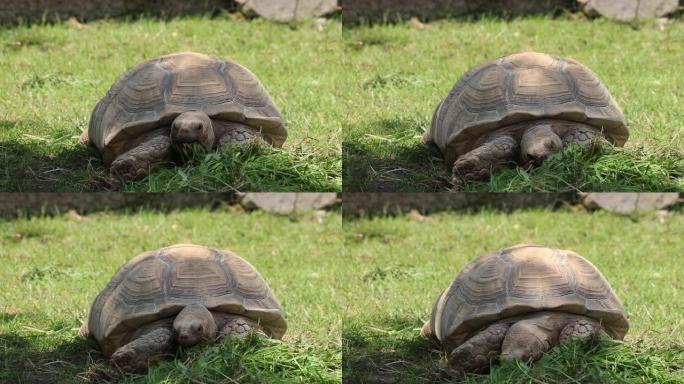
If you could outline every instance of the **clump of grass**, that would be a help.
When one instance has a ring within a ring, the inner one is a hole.
[[[517,362],[505,363],[492,369],[490,375],[470,375],[465,382],[470,383],[492,382],[513,383],[529,383],[532,377],[538,382],[551,383],[684,383],[684,349],[665,348],[649,345],[642,341],[630,345],[597,334],[584,340],[578,339],[572,340],[553,349],[540,360],[532,364]]]
[[[243,145],[226,146],[217,152],[207,152],[202,146],[186,147],[183,155],[188,161],[185,166],[161,170],[153,173],[143,180],[126,184],[125,189],[131,191],[164,192],[173,191],[193,192],[198,191],[263,191],[278,192],[301,191],[338,191],[341,187],[341,162],[337,156],[316,156],[303,144],[291,147],[287,150],[272,147],[255,140]]]
[[[130,383],[162,382],[169,383],[225,383],[228,377],[231,383],[339,383],[341,374],[339,367],[340,351],[315,348],[301,341],[290,341],[286,343],[269,339],[257,333],[243,339],[235,338],[226,338],[220,343],[207,347],[196,347],[181,353],[185,357],[162,362],[151,369],[147,375],[129,376],[125,382]]]
[[[614,147],[604,142],[598,141],[586,146],[572,146],[546,160],[541,166],[531,169],[517,167],[513,169],[504,169],[493,174],[489,182],[469,182],[463,188],[468,191],[487,191],[492,190],[504,192],[518,191],[523,192],[572,191],[617,191],[630,192],[653,191],[684,191],[684,158],[681,153],[665,149],[657,151],[642,147],[622,148]]]

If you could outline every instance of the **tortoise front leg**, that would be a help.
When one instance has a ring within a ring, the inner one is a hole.
[[[244,144],[258,135],[253,128],[243,124],[228,122],[220,122],[222,132],[218,135],[218,148],[228,144]],[[216,122],[215,125],[219,125]]]
[[[563,147],[573,144],[578,144],[582,145],[587,144],[595,138],[601,136],[600,132],[597,130],[587,126],[578,124],[577,126],[569,129],[562,137]]]
[[[495,359],[500,354],[502,343],[509,328],[508,324],[502,323],[497,323],[490,326],[469,339],[451,352],[449,358],[449,363],[450,367],[459,373],[476,372],[484,372],[488,370],[490,366],[490,362]]]
[[[458,186],[464,181],[477,180],[486,180],[490,175],[492,170],[496,168],[503,163],[514,162],[519,151],[519,143],[514,137],[507,135],[500,135],[492,138],[476,148],[458,158],[454,163],[452,170],[454,184]]]
[[[223,338],[227,336],[236,336],[240,337],[248,335],[250,333],[259,329],[258,323],[246,317],[240,316],[235,316],[227,319],[226,323],[222,326],[219,332],[219,338]]]
[[[175,339],[173,331],[168,328],[155,328],[148,332],[143,334],[115,351],[110,358],[111,363],[115,366],[126,372],[139,373],[143,373],[147,372],[149,365],[164,357],[173,353],[175,349]]]
[[[170,162],[172,157],[172,143],[170,137],[166,135],[157,135],[143,142],[137,146],[122,154],[113,161],[110,168],[112,176],[124,181],[139,179],[148,175],[151,170],[164,163]]]
[[[564,326],[559,335],[559,343],[562,343],[572,337],[577,337],[582,338],[587,337],[594,333],[598,332],[602,329],[599,323],[589,318],[578,318],[570,321]]]

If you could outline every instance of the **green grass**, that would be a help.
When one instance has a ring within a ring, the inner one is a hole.
[[[166,21],[148,18],[96,21],[81,29],[70,28],[67,23],[0,28],[0,191],[95,191],[120,189],[107,181],[108,170],[104,168],[97,150],[78,146],[78,136],[87,126],[90,114],[96,103],[123,72],[140,61],[173,52],[190,50],[233,59],[255,72],[285,116],[289,136],[282,150],[269,148],[255,152],[266,155],[269,159],[251,159],[243,153],[238,162],[233,155],[220,154],[192,167],[173,172],[158,172],[142,181],[123,186],[125,190],[159,191],[194,190],[212,191],[251,190],[286,191],[341,190],[341,119],[339,111],[338,89],[343,70],[340,50],[341,26],[339,21],[331,20],[318,29],[309,21],[284,25],[258,19],[246,21],[223,15],[216,18],[193,16]]]
[[[566,165],[560,174],[557,166],[531,172],[523,170],[503,171],[490,184],[467,185],[466,190],[518,191],[539,190],[566,191],[581,189],[587,191],[684,190],[681,163],[672,165],[672,158],[684,154],[684,79],[679,72],[684,46],[684,21],[671,18],[662,31],[654,21],[636,25],[621,24],[603,19],[576,21],[564,16],[559,18],[531,17],[509,20],[482,18],[476,21],[464,19],[434,22],[424,29],[411,28],[410,23],[387,24],[343,29],[345,59],[350,68],[344,97],[346,101],[343,125],[343,190],[348,191],[436,191],[449,189],[450,173],[437,149],[420,144],[420,136],[428,128],[436,105],[446,96],[460,76],[478,63],[518,51],[534,50],[577,59],[597,73],[610,90],[625,114],[631,135],[624,150],[595,154],[585,159],[600,164],[598,173],[616,174],[607,181],[601,175],[589,179],[586,175],[595,173],[588,162]],[[571,155],[561,158],[559,162],[576,161]],[[623,163],[643,165],[633,171]],[[650,168],[661,169],[655,174]]]
[[[125,382],[132,383],[154,382],[177,383],[197,382],[210,383],[339,383],[341,374],[341,345],[340,282],[336,280],[335,267],[342,244],[339,212],[330,212],[324,216],[309,214],[277,216],[259,212],[248,213],[221,208],[217,210],[189,209],[164,214],[147,210],[128,213],[97,213],[81,218],[71,215],[0,220],[0,262],[4,265],[0,272],[0,382],[19,383]],[[201,346],[178,352],[177,359],[156,365],[146,376],[121,376],[112,370],[93,341],[80,339],[77,334],[81,321],[85,319],[95,297],[122,264],[141,252],[180,242],[191,242],[233,250],[251,262],[266,279],[284,308],[288,319],[288,330],[282,342],[255,337],[241,341],[230,339],[211,346]]]
[[[601,211],[593,213],[566,207],[555,211],[536,209],[504,213],[492,210],[454,213],[440,213],[427,216],[406,215],[357,219],[344,223],[345,261],[356,266],[355,276],[350,279],[343,319],[343,375],[345,383],[394,383],[399,384],[436,382],[445,378],[446,356],[438,341],[419,337],[420,328],[431,312],[434,301],[466,263],[481,254],[519,243],[537,243],[576,251],[586,257],[602,271],[623,303],[630,319],[630,328],[624,343],[598,338],[568,344],[555,349],[530,366],[513,363],[498,365],[487,375],[469,375],[465,381],[469,383],[684,383],[684,330],[683,265],[684,211],[663,216],[650,213],[631,217],[619,216]]]

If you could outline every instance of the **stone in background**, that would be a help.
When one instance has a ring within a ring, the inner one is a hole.
[[[592,209],[601,209],[620,214],[628,215],[637,213],[664,209],[682,202],[678,193],[587,193],[581,195],[581,200],[586,207]]]
[[[269,19],[282,22],[323,16],[329,14],[338,10],[337,0],[235,0],[240,6],[241,12],[248,16],[260,16]]]
[[[584,13],[591,17],[602,16],[626,22],[642,19],[660,17],[674,12],[678,10],[678,0],[578,0]]]

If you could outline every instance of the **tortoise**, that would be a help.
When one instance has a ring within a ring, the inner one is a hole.
[[[468,372],[487,372],[492,361],[498,359],[505,361],[517,360],[532,361],[541,357],[543,353],[572,337],[585,337],[600,331],[616,339],[623,339],[629,328],[629,323],[623,307],[607,281],[597,268],[577,253],[536,245],[520,244],[478,257],[463,268],[450,285],[437,299],[430,318],[421,329],[421,336],[434,336],[444,345],[449,357],[449,369],[459,375]]]
[[[246,68],[233,61],[192,52],[182,52],[159,57],[140,63],[120,76],[105,96],[96,105],[91,115],[88,129],[81,134],[81,144],[93,144],[102,154],[105,166],[109,167],[112,175],[122,180],[132,180],[144,177],[155,167],[178,159],[178,154],[186,146],[197,143],[210,151],[231,143],[241,144],[257,136],[275,147],[281,147],[287,136],[287,131],[280,111],[255,75]]]
[[[623,146],[630,135],[621,109],[595,73],[575,60],[536,52],[521,52],[481,63],[462,76],[434,112],[430,129],[423,134],[422,143],[436,145],[443,153],[447,166],[452,168],[453,182],[458,185],[466,181],[488,179],[492,170],[505,163],[517,163],[525,167],[538,166],[551,155],[572,144],[585,144],[595,139],[604,139],[616,146]]]
[[[92,305],[88,319],[84,322],[80,332],[81,336],[94,338],[107,358],[117,367],[127,372],[145,372],[150,364],[174,351],[177,344],[186,347],[228,336],[243,336],[259,330],[272,338],[281,339],[288,327],[283,310],[266,282],[252,265],[234,253],[192,244],[178,244],[138,255],[120,268],[107,285],[97,296]]]

